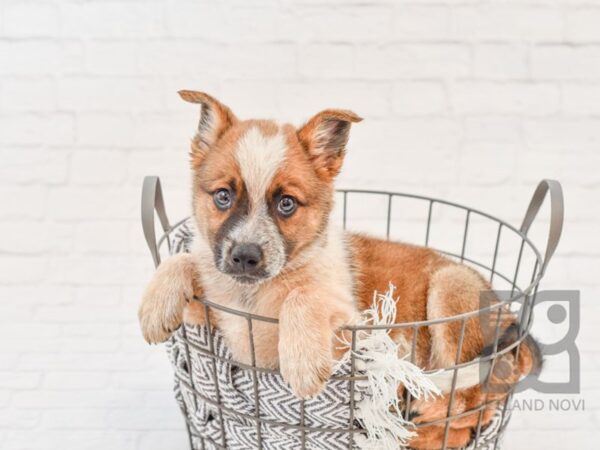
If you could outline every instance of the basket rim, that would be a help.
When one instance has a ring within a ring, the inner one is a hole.
[[[373,330],[415,328],[454,321],[461,321],[488,311],[501,308],[533,293],[536,289],[544,274],[544,270],[539,270],[543,263],[541,253],[526,233],[507,222],[493,215],[484,212],[478,209],[435,197],[431,197],[423,195],[382,190],[356,189],[339,188],[335,191],[344,195],[344,202],[348,194],[370,194],[387,196],[391,199],[395,197],[413,198],[430,202],[430,207],[434,202],[463,210],[470,214],[476,214],[496,222],[502,227],[506,227],[522,239],[519,252],[521,254],[526,243],[535,254],[535,262],[534,276],[527,287],[522,289],[513,284],[514,293],[510,297],[492,305],[472,311],[439,319],[408,322],[386,325],[359,325],[347,326],[340,328],[352,332]],[[278,319],[271,317],[254,314],[227,307],[202,299],[197,299],[209,306],[253,320],[272,323],[278,323]],[[493,273],[508,282],[513,283],[508,277],[483,264],[461,255],[430,247],[434,251],[453,257],[459,257],[463,260],[476,265]],[[170,250],[170,242],[168,238],[173,231],[192,218],[192,216],[186,216],[169,227],[158,240],[156,247],[160,248],[166,240]]]

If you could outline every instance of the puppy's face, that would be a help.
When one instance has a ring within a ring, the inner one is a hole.
[[[199,128],[192,142],[193,198],[194,215],[200,232],[212,249],[215,267],[240,283],[256,283],[276,276],[299,259],[305,250],[318,243],[325,230],[333,199],[333,179],[340,169],[351,123],[361,119],[349,111],[330,110],[317,114],[300,129],[263,120],[239,121],[228,108],[206,94],[192,91],[180,91],[183,100],[202,104]]]

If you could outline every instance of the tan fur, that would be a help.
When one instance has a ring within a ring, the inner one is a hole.
[[[342,165],[349,124],[362,120],[350,111],[328,110],[316,115],[298,130],[291,126],[256,120],[239,121],[226,106],[206,94],[184,90],[179,94],[187,101],[202,104],[202,114],[209,118],[201,122],[198,133],[192,142],[193,208],[199,235],[190,254],[172,256],[160,265],[144,295],[139,313],[143,334],[148,342],[163,342],[181,322],[205,323],[204,309],[195,302],[186,302],[194,295],[203,296],[218,304],[261,315],[278,318],[280,326],[253,320],[253,343],[250,336],[246,319],[212,309],[210,318],[224,334],[235,360],[251,364],[252,346],[259,366],[279,369],[298,397],[306,398],[318,393],[328,378],[334,361],[345,349],[335,349],[334,338],[338,327],[354,323],[360,311],[370,307],[374,291],[385,292],[390,282],[395,285],[398,299],[396,323],[422,321],[448,317],[479,309],[480,292],[491,287],[477,272],[454,262],[427,248],[390,242],[355,234],[340,234],[328,221],[333,204],[333,179]],[[219,232],[234,210],[222,211],[215,206],[211,193],[229,184],[241,190],[244,180],[235,154],[238,143],[253,126],[266,137],[280,133],[285,137],[286,155],[273,176],[263,198],[267,204],[277,191],[295,197],[301,205],[292,217],[273,219],[290,249],[285,266],[277,275],[263,282],[249,285],[239,283],[216,267],[213,258],[213,249]],[[457,355],[461,324],[454,322],[420,328],[416,337],[415,362],[424,369],[436,369],[471,360],[481,353],[489,338],[482,335],[479,316],[466,321],[463,350]],[[502,400],[504,393],[488,395],[478,386],[457,392],[451,413],[457,414],[479,406],[487,399]],[[428,402],[415,401],[412,408],[418,415],[415,421],[421,423],[446,417],[449,400],[447,395]],[[467,443],[479,415],[478,411],[450,424],[449,446],[459,447]],[[422,427],[412,444],[416,448],[440,448],[444,426]],[[510,384],[532,366],[532,355],[527,349],[516,363],[508,353],[505,358],[511,368],[518,366],[508,377],[494,373],[492,379]],[[409,328],[393,332],[396,341],[413,342],[413,331]],[[492,405],[484,411],[484,424],[490,420],[495,409]],[[514,318],[509,315],[501,319],[501,330],[506,329]]]
[[[203,293],[196,270],[194,257],[188,254],[178,254],[167,259],[159,266],[151,281],[145,290],[138,314],[143,335],[147,342],[152,343],[164,342],[181,324],[184,317],[184,311],[195,296],[202,296]],[[195,315],[198,319],[202,313],[198,310]]]

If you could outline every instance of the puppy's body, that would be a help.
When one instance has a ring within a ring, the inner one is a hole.
[[[447,288],[445,284],[455,283],[448,290],[464,289],[457,297],[471,286],[478,291],[490,288],[476,273],[464,266],[458,265],[426,248],[380,240],[358,234],[342,233],[332,226],[324,247],[315,249],[312,258],[303,265],[286,272],[265,284],[253,285],[240,285],[218,271],[209,262],[210,250],[198,243],[192,253],[198,267],[204,296],[213,302],[242,311],[269,317],[279,317],[284,300],[294,291],[306,289],[306,284],[317,287],[310,297],[319,298],[319,309],[324,312],[338,309],[346,318],[340,320],[342,324],[351,324],[355,312],[370,308],[374,291],[385,292],[391,282],[396,288],[395,292],[399,300],[395,323],[415,322],[445,317],[477,309],[478,305],[473,302],[466,305],[447,305],[428,293]],[[247,319],[214,310],[215,319],[227,340],[236,360],[246,363],[250,362],[250,344]],[[258,321],[254,324],[256,364],[263,367],[276,368],[280,365],[277,349],[279,327]],[[422,329],[417,339],[415,358],[420,366],[427,369],[443,368],[454,364],[455,356],[444,348],[432,353],[430,329]],[[483,339],[479,342],[469,343],[461,353],[461,363],[478,356],[477,348],[482,348]],[[198,320],[191,314],[187,322],[203,324],[204,316],[202,311]],[[407,342],[412,341],[412,330],[408,329],[405,336]],[[470,300],[475,301],[479,297],[473,296]]]
[[[478,273],[426,248],[401,244],[338,231],[329,221],[334,195],[333,180],[341,168],[350,125],[361,119],[350,111],[328,110],[318,114],[299,129],[269,121],[239,121],[226,106],[204,93],[182,91],[183,99],[202,105],[200,124],[192,144],[193,210],[198,232],[191,254],[175,255],[162,263],[146,291],[139,313],[142,330],[148,342],[163,342],[181,322],[205,323],[205,308],[190,299],[195,295],[227,307],[279,319],[278,325],[252,320],[253,341],[250,336],[248,320],[211,308],[211,320],[224,335],[236,361],[279,369],[299,398],[318,394],[329,376],[334,360],[341,355],[335,340],[337,329],[356,322],[360,312],[371,305],[374,291],[385,292],[390,282],[395,285],[398,299],[396,323],[439,319],[479,309],[481,291],[491,288]],[[457,356],[460,322],[454,322],[420,328],[416,337],[416,362],[425,369],[442,368],[477,357],[486,344],[477,316],[466,320],[462,350]],[[459,446],[467,443],[478,413],[453,423],[448,445]],[[448,399],[441,398],[433,403],[414,402],[422,422],[445,417]],[[460,412],[481,404],[484,396],[479,386],[462,392],[454,408]],[[439,448],[439,427],[423,428],[413,443],[416,448]],[[524,346],[520,352],[516,377],[532,369],[535,354]],[[400,344],[414,340],[410,327],[393,336]],[[502,317],[500,330],[508,329],[515,318]],[[488,408],[483,420],[488,421],[494,408]]]

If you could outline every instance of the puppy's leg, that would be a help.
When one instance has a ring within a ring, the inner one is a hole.
[[[474,271],[464,265],[449,265],[437,270],[431,277],[427,302],[427,320],[436,320],[478,310],[480,306],[480,298],[481,292],[489,289],[489,285]],[[431,337],[431,364],[433,368],[442,368],[454,365],[458,356],[460,362],[468,361],[479,355],[484,346],[484,342],[478,316],[476,315],[466,320],[461,355],[457,355],[458,348],[461,335],[461,321],[456,320],[429,326]]]
[[[145,291],[138,313],[141,329],[145,340],[150,343],[157,343],[165,341],[181,324],[184,317],[184,309],[186,322],[203,323],[203,310],[193,303],[189,303],[194,295],[202,295],[196,265],[191,254],[181,253],[170,257],[161,263]]]
[[[482,297],[482,293],[490,296],[490,286],[482,277],[470,268],[460,265],[447,265],[433,273],[430,281],[427,305],[427,320],[437,320],[474,311],[498,301],[495,297]],[[505,329],[512,317],[504,311],[496,309],[486,314],[477,314],[465,320],[465,324],[462,348],[459,356],[458,351],[460,344],[462,323],[460,319],[429,326],[431,337],[431,352],[430,365],[434,368],[442,368],[451,366],[459,362],[469,361],[481,354],[489,338],[489,331],[494,329],[499,318],[500,330]],[[473,413],[450,421],[450,431],[449,440],[455,439],[459,441],[465,430],[476,426],[480,415],[478,409],[486,399],[481,390],[481,385],[487,377],[482,373],[466,370],[458,372],[457,385],[465,384],[473,386],[467,389],[459,389],[455,392],[451,415],[458,415],[473,409]],[[415,402],[413,407],[417,409],[420,423],[425,423],[447,417],[447,410],[450,399],[450,393],[431,401]],[[495,407],[485,409],[482,418],[482,426],[491,420]],[[435,433],[429,436],[433,446]],[[438,438],[444,438],[442,433]]]
[[[417,436],[410,440],[410,448],[421,450],[437,450],[441,449],[443,445],[445,428],[442,426],[425,426],[417,429]],[[447,448],[463,448],[471,441],[471,429],[454,429],[450,428],[448,433]]]
[[[283,377],[290,385],[295,395],[301,398],[308,398],[316,395],[321,391],[330,375],[334,360],[333,351],[335,330],[350,321],[351,312],[342,307],[335,307],[322,301],[314,294],[324,295],[318,288],[312,290],[312,295],[308,296],[304,290],[298,289],[291,291],[283,303],[279,318],[279,343],[278,347],[281,373]]]

